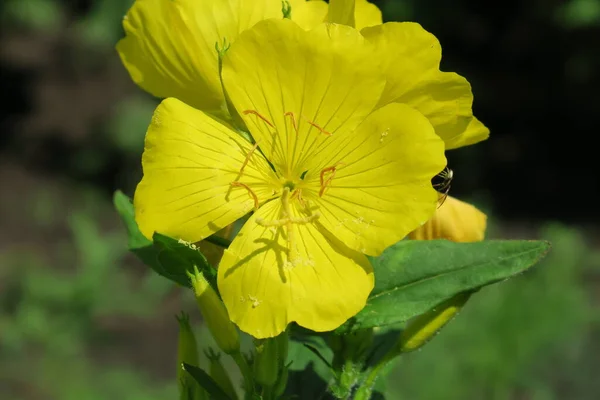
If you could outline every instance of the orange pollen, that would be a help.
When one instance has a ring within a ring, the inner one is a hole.
[[[246,189],[254,201],[254,210],[257,210],[259,204],[257,195],[255,194],[249,186],[241,182],[235,181],[229,184],[233,187],[242,187]]]
[[[319,192],[319,196],[322,197],[327,187],[328,187],[335,176],[335,174],[337,166],[335,164],[334,166],[328,167],[323,169],[320,174],[320,180],[321,188]],[[331,173],[327,178],[325,181],[325,173],[328,173],[326,172],[331,172]]]
[[[237,179],[241,178],[244,169],[249,162],[251,157],[256,149],[258,148],[258,142],[254,144],[254,145],[247,155],[245,160],[242,165],[239,172],[239,178]]]
[[[293,112],[287,112],[283,115],[285,116],[289,116],[291,119],[292,125],[297,135],[298,133],[298,128],[296,122],[295,117]]]
[[[327,131],[323,128],[317,124],[309,120],[305,117],[303,118],[312,126],[318,129],[321,133],[326,135],[327,136],[332,136],[332,133],[331,133]]]
[[[259,118],[268,125],[273,128],[274,128],[274,125],[266,118],[256,111],[254,110],[247,110],[243,111],[244,116],[245,115],[251,114],[256,116]]]

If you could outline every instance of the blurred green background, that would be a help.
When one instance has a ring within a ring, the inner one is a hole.
[[[54,399],[174,399],[177,325],[174,315],[183,309],[201,326],[191,297],[142,266],[126,249],[125,231],[110,203],[115,188],[131,194],[141,174],[140,161],[145,130],[157,101],[132,84],[113,47],[122,34],[121,20],[132,0],[3,0],[0,6],[0,341],[0,399]],[[488,142],[452,152],[448,157],[456,175],[452,194],[474,202],[490,214],[489,238],[543,238],[554,242],[552,254],[539,266],[519,278],[482,290],[438,337],[423,349],[401,359],[386,383],[390,399],[600,399],[600,310],[600,263],[597,204],[599,196],[595,145],[587,139],[596,135],[599,119],[597,96],[600,85],[600,0],[478,2],[429,0],[378,0],[386,20],[417,20],[440,39],[444,50],[443,70],[454,70],[468,77],[475,91],[475,112],[493,131]]]

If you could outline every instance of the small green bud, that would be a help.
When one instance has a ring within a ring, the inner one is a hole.
[[[226,309],[223,303],[214,290],[198,269],[194,266],[194,273],[189,275],[196,298],[198,306],[203,316],[204,321],[220,349],[227,354],[239,352],[240,346],[239,334],[236,327],[230,320]]]
[[[268,339],[260,340],[256,346],[256,353],[253,366],[255,379],[260,385],[268,387],[274,386],[277,380],[280,367],[278,342],[276,338],[270,338]]]
[[[396,350],[403,353],[413,351],[421,347],[434,337],[435,334],[456,316],[470,297],[473,292],[465,292],[457,295],[412,320],[402,332]]]
[[[204,352],[210,363],[209,367],[210,375],[213,379],[229,397],[229,398],[233,400],[237,400],[237,395],[229,375],[223,366],[220,360],[220,354],[216,353],[212,348],[210,348]]]
[[[185,363],[195,366],[199,366],[198,351],[197,342],[189,322],[189,316],[183,312],[176,317],[179,324],[177,368],[177,375],[180,398],[188,400],[202,400],[207,399],[206,393],[188,373],[183,369],[182,364]]]

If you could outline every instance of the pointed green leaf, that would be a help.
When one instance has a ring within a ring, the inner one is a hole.
[[[444,240],[420,241],[405,240],[391,246],[381,256],[371,259],[375,272],[376,284],[365,308],[343,326],[338,328],[338,332],[345,332],[402,322],[426,312],[433,307],[461,292],[478,289],[484,286],[501,281],[524,271],[539,261],[549,251],[550,243],[543,241],[485,241],[474,243],[456,243]]]
[[[114,194],[113,199],[114,206],[121,217],[126,227],[128,234],[128,245],[130,250],[146,247],[151,245],[151,241],[146,238],[141,232],[135,220],[134,209],[130,198],[118,189]]]
[[[115,207],[123,220],[127,229],[129,238],[128,244],[130,250],[147,265],[160,275],[182,286],[191,287],[187,271],[192,272],[194,264],[201,271],[216,291],[216,271],[207,261],[204,256],[194,245],[176,240],[167,236],[155,233],[152,241],[148,240],[140,231],[135,220],[134,210],[130,199],[120,191],[116,191],[113,199]]]
[[[194,379],[199,385],[207,391],[211,399],[220,400],[232,400],[211,377],[206,372],[199,368],[185,363],[182,363],[183,367]]]

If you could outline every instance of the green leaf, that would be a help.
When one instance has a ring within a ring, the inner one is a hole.
[[[292,336],[289,343],[287,363],[289,367],[288,381],[285,393],[289,395],[294,395],[301,399],[318,399],[322,397],[327,390],[327,385],[333,374],[329,365],[333,355],[332,351],[327,345],[322,337],[302,334],[292,331]]]
[[[128,234],[128,245],[130,250],[147,247],[151,245],[152,242],[145,237],[140,231],[135,219],[134,209],[130,198],[118,189],[113,196],[113,202],[116,209],[125,224]]]
[[[115,207],[122,218],[127,229],[129,238],[128,243],[130,250],[147,265],[160,275],[182,286],[192,287],[186,271],[192,272],[195,264],[216,291],[216,271],[208,262],[202,253],[193,245],[157,233],[153,234],[153,241],[148,240],[140,231],[135,219],[133,206],[130,199],[120,191],[116,191],[113,199]]]
[[[391,246],[381,256],[371,259],[375,272],[376,284],[365,308],[336,332],[346,332],[402,322],[421,314],[442,302],[461,292],[478,289],[484,286],[501,281],[524,271],[539,261],[549,251],[550,243],[543,241],[486,241],[474,243],[456,243],[444,240],[418,241],[405,240]]]
[[[160,249],[157,255],[158,263],[164,269],[159,273],[178,283],[185,282],[184,286],[190,286],[189,279],[187,272],[193,272],[193,267],[197,266],[198,270],[202,272],[207,280],[213,288],[216,288],[216,270],[210,266],[207,260],[201,252],[193,245],[182,242],[156,232],[153,236],[154,247]]]
[[[194,379],[199,385],[207,391],[211,399],[218,400],[232,400],[206,372],[199,368],[185,363],[182,364],[184,368]]]
[[[395,346],[398,341],[404,325],[403,323],[398,323],[389,325],[376,329],[370,352],[365,361],[365,365],[368,369],[378,364],[389,351]]]

